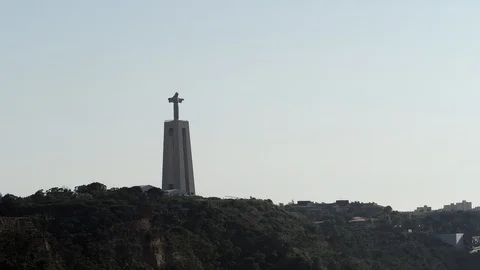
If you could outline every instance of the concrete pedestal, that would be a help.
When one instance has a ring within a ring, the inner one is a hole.
[[[165,122],[164,127],[164,140],[163,159],[162,182],[162,190],[168,190],[177,189],[189,195],[195,195],[195,189],[190,138],[189,125],[188,121],[175,120]]]

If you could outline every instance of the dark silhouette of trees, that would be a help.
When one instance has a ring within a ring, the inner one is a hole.
[[[456,230],[474,233],[480,229],[480,214],[450,213],[410,218],[387,207],[356,202],[341,210],[331,207],[316,211],[294,212],[290,205],[276,206],[270,200],[248,199],[227,200],[189,196],[167,196],[161,189],[151,188],[144,193],[140,187],[107,189],[101,182],[76,187],[73,191],[67,188],[52,188],[45,191],[39,190],[30,196],[22,198],[7,194],[0,199],[0,269],[215,269],[392,269],[478,269],[479,261],[477,256],[454,250],[435,239],[427,230],[417,229],[411,234],[405,233],[405,227],[424,228],[437,232]],[[376,222],[355,223],[349,222],[356,215],[370,218]],[[312,223],[308,218],[317,221],[322,218],[322,223]]]

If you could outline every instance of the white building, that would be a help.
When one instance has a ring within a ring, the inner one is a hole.
[[[443,209],[445,211],[467,211],[472,210],[472,203],[464,200],[462,202],[456,203],[457,204],[452,203],[449,205],[445,205]]]
[[[456,248],[460,248],[459,249],[464,247],[464,234],[462,233],[456,233],[452,234],[440,234],[436,236],[443,242],[447,244],[451,245]]]

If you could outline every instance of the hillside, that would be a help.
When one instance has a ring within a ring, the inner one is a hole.
[[[29,197],[21,198],[6,194],[0,201],[0,269],[219,269],[436,269],[477,269],[472,267],[480,264],[477,256],[454,250],[422,232],[407,235],[388,226],[377,226],[373,228],[361,228],[349,226],[342,215],[331,214],[326,222],[316,225],[301,214],[288,211],[288,207],[275,206],[270,200],[225,200],[214,198],[164,196],[160,189],[150,189],[146,194],[138,188],[107,189],[103,184],[93,183],[76,189],[53,188],[46,191],[39,191]]]

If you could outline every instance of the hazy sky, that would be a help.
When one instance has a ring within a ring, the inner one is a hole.
[[[151,184],[161,186],[163,121],[172,118],[172,106],[166,99],[178,91],[185,100],[180,107],[180,118],[190,121],[197,193],[206,196],[228,196],[270,198],[276,202],[295,200],[331,201],[338,199],[373,201],[402,210],[426,204],[436,207],[465,199],[479,206],[480,174],[480,53],[480,1],[388,1],[252,0],[230,1],[91,0],[87,1],[0,1],[0,192],[26,196],[38,190],[58,186],[74,187],[96,181],[111,187]]]

